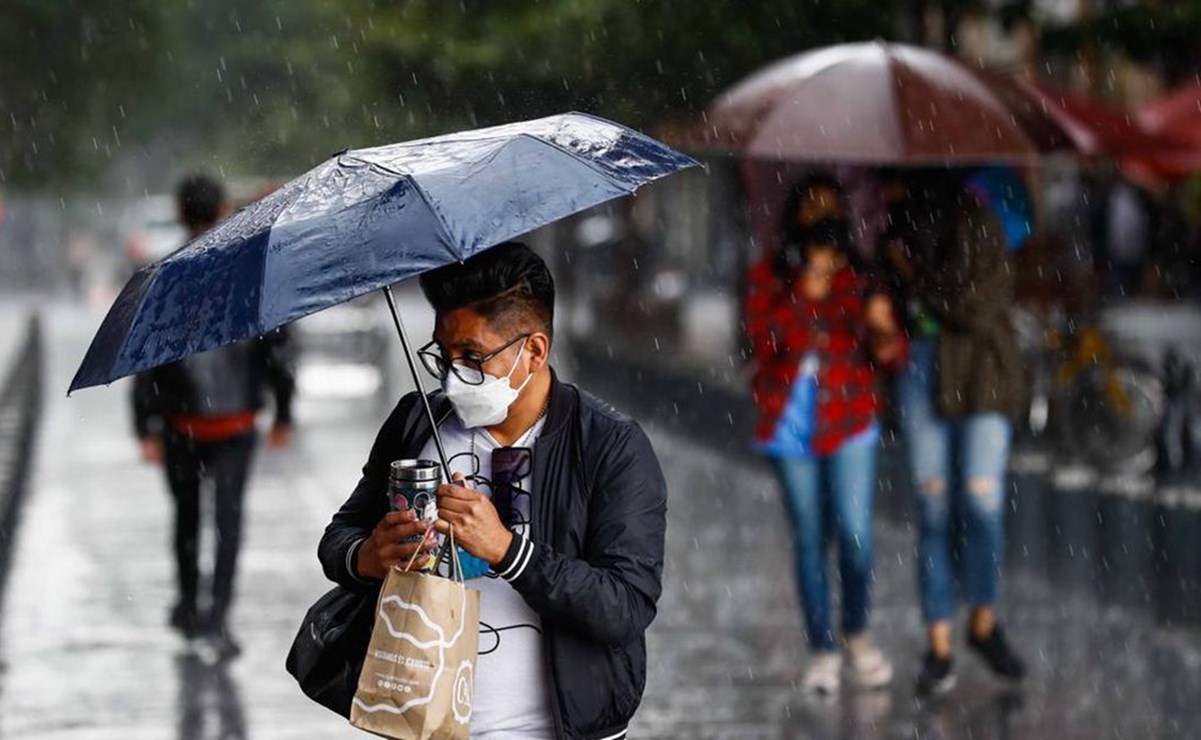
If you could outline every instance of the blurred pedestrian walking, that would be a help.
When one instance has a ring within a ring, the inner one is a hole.
[[[907,444],[911,471],[919,497],[920,540],[919,552],[922,613],[928,628],[929,645],[917,686],[922,693],[943,692],[954,686],[951,622],[956,606],[956,570],[959,565],[961,593],[971,608],[968,643],[1000,677],[1021,679],[1025,667],[1007,641],[995,615],[1003,558],[1006,474],[1013,418],[1019,413],[1023,395],[1020,351],[1010,319],[1015,282],[1002,225],[975,195],[963,187],[962,173],[953,169],[911,174],[891,208],[886,245],[911,340],[908,365],[897,382],[898,413]],[[955,562],[952,532],[960,533],[963,563]]]
[[[868,293],[866,281],[850,265],[851,238],[844,193],[835,180],[817,174],[795,185],[784,211],[782,248],[753,267],[748,277],[746,321],[755,363],[753,390],[758,412],[756,448],[772,460],[793,526],[796,578],[804,612],[807,637],[814,654],[804,677],[805,690],[830,695],[839,692],[844,664],[832,622],[826,560],[831,526],[839,549],[839,566],[843,595],[841,633],[847,649],[852,676],[861,686],[880,687],[892,681],[892,664],[872,642],[868,630],[872,568],[872,516],[879,442],[877,361],[884,365],[903,361],[904,339],[886,296]]]
[[[1095,227],[1102,257],[1104,296],[1109,299],[1123,299],[1137,295],[1142,290],[1145,268],[1153,248],[1153,240],[1159,228],[1156,222],[1156,210],[1151,196],[1133,183],[1119,177],[1112,182],[1097,212]]]
[[[234,595],[234,583],[242,530],[243,497],[257,437],[256,415],[263,405],[264,390],[270,389],[274,396],[275,418],[268,442],[274,448],[287,446],[291,435],[291,408],[294,386],[287,336],[280,330],[260,339],[228,345],[137,375],[132,396],[134,421],[145,461],[162,465],[175,503],[174,548],[178,578],[178,600],[170,612],[170,624],[188,637],[211,636],[222,655],[235,655],[240,648],[230,632],[228,618]],[[228,212],[224,187],[211,178],[199,174],[185,179],[178,188],[179,214],[192,239],[215,225]],[[216,557],[209,588],[202,599],[199,554],[202,502],[210,489],[215,517]]]

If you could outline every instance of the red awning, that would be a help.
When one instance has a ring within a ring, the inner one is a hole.
[[[1153,134],[1196,145],[1201,145],[1201,82],[1186,85],[1141,107],[1137,114],[1138,121],[1143,128]]]

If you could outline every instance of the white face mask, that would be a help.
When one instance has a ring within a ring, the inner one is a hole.
[[[453,372],[449,373],[443,383],[443,389],[464,426],[469,429],[496,425],[504,421],[508,414],[508,410],[532,377],[532,372],[519,387],[513,388],[510,383],[510,379],[518,364],[527,340],[523,340],[516,357],[507,375],[503,377],[493,376],[485,373],[481,385],[472,385],[464,382]]]

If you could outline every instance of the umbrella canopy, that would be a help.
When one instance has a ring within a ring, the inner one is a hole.
[[[766,159],[867,164],[920,165],[952,165],[982,163],[1024,163],[1037,154],[1037,148],[1001,101],[971,70],[943,55],[919,47],[871,41],[827,47],[782,60],[742,81],[716,100],[705,113],[704,124],[689,138],[692,145]]]
[[[1115,157],[1126,176],[1148,187],[1158,187],[1197,169],[1201,156],[1201,115],[1197,108],[1201,93],[1201,85],[1194,90],[1186,89],[1153,104],[1136,114],[1120,111],[1100,103],[1015,77],[987,71],[978,71],[981,76],[1006,104],[1042,152],[1070,150],[1087,157]],[[1186,122],[1191,115],[1196,138],[1189,142]]]
[[[228,343],[258,336],[291,321],[471,255],[582,210],[632,192],[642,185],[697,163],[641,133],[596,117],[573,113],[375,148],[344,151],[235,214],[165,258],[136,272],[102,322],[69,390],[103,384]]]
[[[1071,150],[1085,156],[1116,155],[1165,147],[1164,141],[1143,129],[1131,115],[1099,103],[1016,77],[987,71],[977,71],[981,77],[1012,112],[1017,121],[1043,152]]]
[[[1068,151],[1087,153],[1087,141],[1082,140],[1080,135],[1087,132],[1087,126],[1082,126],[1049,96],[1043,94],[1043,90],[1027,81],[1011,75],[979,68],[976,72],[998,97],[1040,152],[1045,153]]]

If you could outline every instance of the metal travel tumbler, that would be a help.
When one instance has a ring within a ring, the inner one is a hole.
[[[390,510],[415,510],[421,519],[432,519],[436,511],[436,491],[441,482],[441,470],[437,461],[402,459],[391,463],[389,483]]]
[[[428,460],[403,459],[391,462],[388,491],[390,507],[392,511],[415,510],[420,519],[431,523],[436,517],[436,492],[442,481],[441,468],[437,462]],[[422,535],[415,535],[405,539],[405,542],[421,542]],[[420,567],[426,567],[429,562],[423,562]]]

